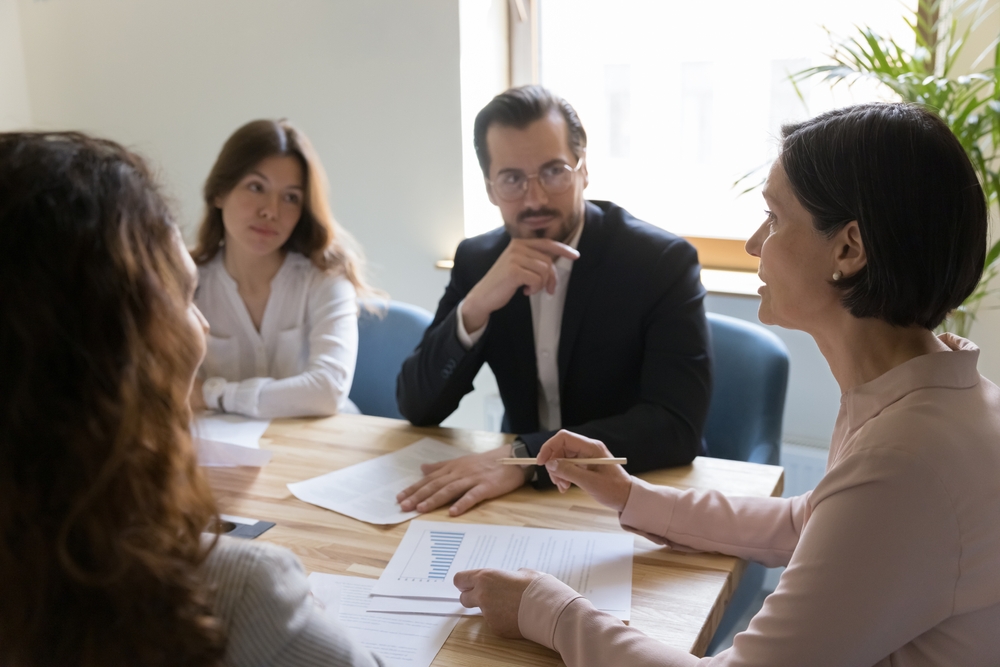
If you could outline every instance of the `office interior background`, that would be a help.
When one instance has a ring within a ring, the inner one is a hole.
[[[732,181],[773,157],[779,124],[853,101],[881,99],[872,88],[831,89],[820,82],[797,93],[788,82],[788,73],[823,62],[830,42],[824,28],[843,35],[862,22],[887,33],[906,32],[901,16],[915,0],[772,0],[702,3],[626,0],[233,0],[0,0],[0,129],[78,129],[117,140],[142,153],[155,165],[189,241],[201,214],[200,187],[226,136],[253,118],[289,117],[311,137],[329,173],[333,212],[364,246],[373,283],[393,297],[433,311],[449,276],[438,264],[450,258],[460,240],[501,224],[498,213],[487,201],[472,147],[472,121],[479,108],[508,85],[540,80],[576,105],[591,139],[587,157],[591,198],[610,198],[647,221],[687,236],[745,238],[758,225],[763,204],[757,192],[738,197]],[[791,373],[784,423],[786,495],[810,488],[822,474],[840,392],[816,346],[805,333],[774,329],[791,351]],[[498,429],[502,409],[490,371],[484,368],[473,391],[445,425]],[[980,372],[1000,381],[1000,303],[996,296],[980,312],[971,337],[982,349]],[[709,286],[708,310],[756,322],[757,298],[750,274],[750,289]],[[1000,31],[1000,10],[986,17],[966,52],[966,68]],[[994,211],[992,239],[999,232]]]

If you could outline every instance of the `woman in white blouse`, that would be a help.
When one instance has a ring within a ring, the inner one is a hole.
[[[199,286],[194,300],[211,325],[207,354],[192,396],[193,407],[267,418],[328,415],[358,411],[348,399],[354,372],[358,344],[357,295],[368,290],[362,276],[362,261],[350,235],[334,221],[326,197],[326,178],[321,163],[306,136],[286,121],[256,120],[241,127],[227,140],[207,179],[203,192],[206,208],[193,257],[198,266]]]

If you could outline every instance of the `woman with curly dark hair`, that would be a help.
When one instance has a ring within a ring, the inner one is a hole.
[[[189,392],[205,350],[205,322],[192,303],[197,273],[143,160],[112,143],[73,133],[0,134],[0,378],[0,659],[0,664],[13,666],[236,665],[377,665],[379,661],[323,618],[312,602],[300,563],[288,551],[267,545],[202,535],[217,519],[215,504],[195,461],[189,433]]]

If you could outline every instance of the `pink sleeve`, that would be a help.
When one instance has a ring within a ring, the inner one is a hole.
[[[626,505],[620,516],[621,525],[626,529],[643,535],[653,541],[681,551],[717,552],[759,562],[769,567],[783,566],[787,564],[798,542],[801,531],[810,514],[809,493],[793,498],[729,497],[717,491],[681,490],[655,485],[633,478],[632,488]]]
[[[952,500],[935,471],[905,452],[886,448],[854,454],[829,473],[813,493],[814,510],[775,593],[769,596],[746,632],[737,635],[732,648],[712,658],[698,659],[660,643],[602,613],[557,581],[542,578],[527,589],[521,603],[519,622],[524,635],[558,650],[569,667],[623,664],[638,667],[736,667],[841,667],[883,664],[891,653],[903,664],[914,664],[915,657],[898,654],[920,650],[914,640],[955,613],[955,587],[959,575],[960,537]],[[698,494],[683,506],[699,506],[704,494]],[[704,544],[723,542],[701,537],[687,541]],[[676,515],[681,504],[672,501],[670,510]],[[720,505],[725,522],[730,505]],[[669,535],[675,525],[660,526]],[[788,520],[779,512],[772,513],[780,521]],[[714,534],[716,528],[707,526],[703,532]]]
[[[698,659],[687,653],[669,647],[624,624],[619,619],[595,609],[588,600],[551,575],[543,575],[535,580],[525,591],[520,604],[518,621],[521,632],[524,637],[559,652],[568,666],[580,665],[593,666],[624,665],[643,667],[647,665],[692,666],[698,664]]]

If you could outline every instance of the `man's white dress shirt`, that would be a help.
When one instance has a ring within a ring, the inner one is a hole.
[[[539,425],[542,430],[555,430],[562,428],[558,368],[558,353],[563,312],[572,268],[574,261],[559,256],[555,263],[557,282],[554,293],[550,294],[544,289],[530,296],[539,390],[538,401]],[[485,331],[486,325],[471,333],[466,331],[461,313],[464,300],[458,304],[459,312],[457,319],[458,338],[466,349],[470,349],[481,337]],[[577,249],[584,225],[582,221],[565,245]]]
[[[204,398],[208,407],[259,418],[329,415],[342,411],[357,411],[348,400],[354,373],[358,346],[357,299],[354,285],[340,272],[323,272],[300,253],[290,252],[271,283],[271,292],[258,330],[254,325],[233,279],[223,266],[224,249],[213,260],[199,268],[199,284],[194,301],[210,324],[206,357],[199,374],[205,379]]]

